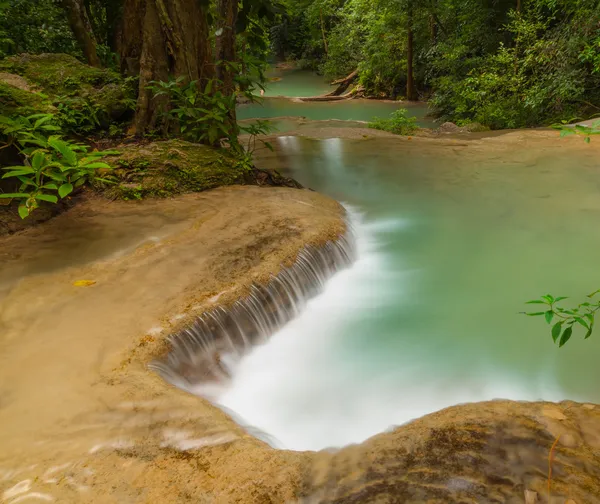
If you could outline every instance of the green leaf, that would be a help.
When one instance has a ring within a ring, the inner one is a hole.
[[[589,327],[588,323],[583,320],[582,318],[578,317],[574,317],[574,320],[587,329],[589,329]]]
[[[2,193],[1,195],[0,193],[0,198],[29,198],[30,195],[26,193]]]
[[[549,303],[553,303],[554,301],[554,297],[548,294],[548,295],[541,296],[543,297],[541,298],[545,300]]]
[[[69,183],[61,185],[58,189],[58,193],[61,198],[65,197],[73,191],[73,185]]]
[[[593,292],[592,293],[587,295],[587,297],[591,298],[593,297],[600,292],[600,288],[599,290],[597,290]]]
[[[110,165],[100,162],[90,162],[90,163],[82,165],[83,168],[92,169],[111,169]]]
[[[24,205],[19,205],[18,210],[19,216],[23,219],[24,219],[29,216],[29,209]]]
[[[52,172],[51,172],[44,174],[48,177],[52,179],[60,182],[64,182],[67,180],[65,176],[61,174]]]
[[[549,310],[545,312],[545,319],[548,324],[550,324],[551,323],[554,316],[554,312],[551,310]]]
[[[562,321],[555,324],[552,329],[552,338],[555,343],[560,335],[562,327],[563,322]]]
[[[525,303],[526,304],[549,304],[545,301],[541,300],[532,300]]]
[[[46,159],[45,154],[41,151],[36,151],[31,160],[31,164],[33,169],[37,172],[41,170],[45,164]]]
[[[53,203],[57,203],[58,202],[58,198],[57,197],[53,195],[43,194],[37,194],[34,199],[37,199]]]
[[[567,297],[561,296],[560,296],[556,298],[555,301],[556,302],[563,301],[561,300],[567,299]]]
[[[63,159],[68,165],[73,166],[77,166],[77,156],[74,150],[70,147],[68,143],[55,137],[48,138],[48,144],[54,149],[60,153]]]
[[[564,330],[559,343],[559,347],[562,347],[571,338],[572,332],[572,327],[570,326]]]
[[[585,336],[584,335],[584,339],[588,339],[591,336],[593,329],[594,328],[590,327],[587,332]]]
[[[22,175],[26,175],[34,173],[34,172],[31,168],[26,168],[24,169],[7,173],[2,176],[3,180],[4,178],[17,177]]]
[[[537,312],[533,313],[526,313],[527,316],[541,316],[546,314],[546,312]]]
[[[57,185],[53,183],[48,183],[50,184],[46,184],[41,187],[43,189],[57,190],[58,189]]]
[[[52,119],[52,115],[48,114],[49,115],[45,115],[37,120],[34,125],[34,129],[36,129],[43,125],[47,122]]]

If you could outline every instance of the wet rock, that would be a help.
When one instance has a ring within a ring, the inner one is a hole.
[[[525,490],[525,504],[536,504],[540,501],[538,501],[538,493],[530,490]]]
[[[454,123],[450,122],[445,122],[439,127],[439,131],[442,133],[456,133],[461,131],[461,128]]]

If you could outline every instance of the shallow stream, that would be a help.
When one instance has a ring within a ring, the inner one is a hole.
[[[292,99],[292,97],[302,97],[315,96],[327,93],[334,89],[323,78],[312,72],[303,70],[282,70],[274,69],[267,75],[281,80],[267,83],[265,97],[258,103],[239,105],[237,109],[237,116],[241,121],[253,118],[272,119],[273,125],[279,133],[296,129],[297,125],[290,119],[301,117],[315,121],[331,120],[346,121],[370,121],[376,117],[387,118],[393,112],[399,108],[408,108],[408,116],[413,116],[417,118],[417,125],[424,127],[433,127],[434,123],[432,119],[426,117],[429,109],[425,103],[396,102],[388,100],[371,100],[361,99],[326,102],[304,102]]]
[[[452,404],[497,398],[600,401],[599,337],[584,341],[580,334],[561,350],[551,342],[549,327],[541,320],[520,315],[526,301],[547,293],[580,296],[599,288],[594,268],[600,237],[596,230],[600,209],[600,177],[595,159],[584,148],[562,152],[553,140],[537,146],[519,143],[497,149],[498,137],[487,146],[448,141],[416,143],[393,139],[349,140],[311,140],[298,137],[279,137],[275,153],[261,163],[281,168],[307,186],[347,203],[360,248],[357,264],[333,277],[323,294],[310,301],[305,312],[241,362],[232,386],[221,398],[221,403],[239,414],[244,421],[267,432],[278,446],[294,449],[316,449],[361,441],[387,428]]]

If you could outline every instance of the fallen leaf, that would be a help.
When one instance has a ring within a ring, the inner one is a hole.
[[[79,287],[88,287],[93,285],[96,284],[96,281],[92,280],[78,280],[73,283],[74,286]]]

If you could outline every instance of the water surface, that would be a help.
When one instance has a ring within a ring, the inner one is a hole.
[[[333,278],[322,295],[311,301],[303,314],[243,361],[231,388],[220,400],[250,423],[273,435],[283,448],[314,449],[360,441],[391,426],[456,403],[497,398],[600,401],[598,356],[600,352],[600,337],[584,341],[580,334],[562,349],[552,344],[548,326],[541,320],[522,316],[523,302],[548,292],[558,295],[582,295],[598,288],[599,278],[594,272],[600,237],[595,231],[600,213],[600,176],[594,156],[586,153],[583,142],[581,151],[516,145],[502,150],[469,148],[460,144],[441,146],[378,139],[359,141],[335,139],[317,141],[293,137],[279,138],[277,155],[262,162],[283,168],[302,183],[349,204],[361,252],[357,264]]]
[[[261,103],[238,105],[237,110],[237,119],[301,117],[311,120],[371,121],[375,117],[387,118],[393,112],[399,108],[408,108],[408,116],[413,116],[417,118],[417,125],[424,127],[435,127],[435,122],[425,116],[429,111],[426,103],[396,102],[388,100],[373,100],[361,99],[327,102],[305,102],[289,99],[295,97],[305,97],[322,95],[335,89],[326,82],[323,77],[307,70],[285,69],[272,68],[267,74],[268,78],[280,80],[267,82],[265,96]],[[273,122],[279,132],[285,132],[294,129],[293,125],[284,119],[279,119]]]

